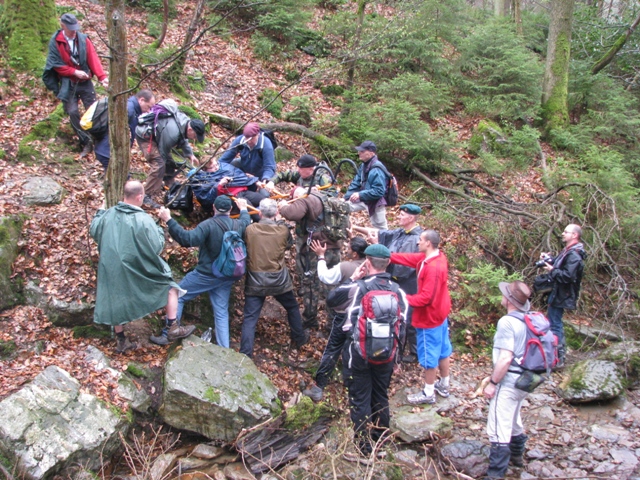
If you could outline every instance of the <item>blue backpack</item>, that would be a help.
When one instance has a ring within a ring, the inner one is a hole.
[[[226,230],[223,236],[220,253],[212,265],[212,273],[214,277],[237,280],[243,277],[246,271],[246,261],[247,255],[246,246],[240,234],[234,230],[228,230],[226,226],[214,216],[213,221],[220,226],[223,231]],[[235,228],[237,222],[233,221],[232,228]]]

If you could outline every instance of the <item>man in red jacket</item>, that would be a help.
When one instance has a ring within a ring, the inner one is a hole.
[[[448,289],[448,262],[445,255],[438,248],[441,238],[435,230],[425,230],[420,236],[418,243],[419,253],[391,253],[391,263],[416,268],[418,275],[418,289],[416,294],[407,295],[407,301],[413,309],[412,321],[417,333],[417,350],[419,362],[425,370],[425,389],[407,397],[410,404],[436,403],[435,392],[444,397],[449,397],[449,382],[450,358],[452,347],[449,337],[448,317],[451,307],[451,301]],[[436,381],[436,373],[439,368],[440,380]]]
[[[69,115],[71,124],[79,138],[82,149],[81,158],[90,153],[93,147],[91,136],[80,127],[79,100],[86,110],[96,99],[96,95],[92,81],[94,74],[106,89],[109,80],[102,67],[100,60],[92,43],[86,35],[80,32],[80,26],[74,14],[64,13],[60,19],[61,29],[54,33],[49,42],[49,50],[43,78],[45,85],[62,101],[65,113]]]

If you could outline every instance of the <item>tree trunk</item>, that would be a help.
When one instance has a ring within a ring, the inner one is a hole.
[[[521,11],[521,0],[513,0],[513,15],[514,21],[516,28],[516,32],[519,36],[523,36],[523,31]]]
[[[612,61],[615,56],[622,48],[625,44],[628,39],[633,33],[635,29],[640,22],[640,14],[634,21],[632,25],[620,36],[606,54],[597,62],[592,66],[591,73],[595,75],[604,68]]]
[[[358,52],[364,20],[365,10],[367,4],[367,0],[358,0],[357,21],[357,25],[352,46],[352,58],[349,62],[349,65],[347,73],[346,89],[350,89],[353,87],[355,74],[355,70],[359,54]]]
[[[171,83],[177,86],[180,78],[182,76],[186,60],[186,55],[189,50],[189,47],[195,36],[199,22],[202,20],[202,14],[206,0],[198,0],[195,11],[185,36],[181,50],[183,52],[175,61],[169,69],[167,73],[167,77]]]
[[[163,18],[162,29],[160,37],[156,40],[155,45],[156,48],[160,48],[165,38],[168,27],[169,15],[169,0],[163,0]]]
[[[128,98],[120,92],[127,91],[127,65],[128,59],[127,36],[125,13],[125,0],[106,0],[105,5],[105,15],[110,51],[109,74],[109,125],[110,147],[110,159],[105,181],[105,196],[108,207],[115,205],[123,196],[124,185],[128,176],[130,160],[130,135],[126,103]]]
[[[571,40],[572,18],[575,0],[554,0],[551,4],[551,21],[549,29],[548,47],[543,84],[542,113],[547,131],[556,128],[562,128],[567,126],[569,122],[568,107],[568,78]]]
[[[508,14],[510,5],[510,0],[494,0],[494,14],[496,17],[505,16]]]

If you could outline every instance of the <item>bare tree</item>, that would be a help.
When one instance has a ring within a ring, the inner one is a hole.
[[[108,35],[109,49],[109,115],[110,159],[104,186],[107,206],[114,206],[122,197],[125,183],[128,175],[130,161],[129,157],[130,139],[125,92],[127,92],[127,70],[128,58],[127,35],[125,12],[125,0],[106,0],[105,5],[105,17]]]
[[[186,61],[186,54],[194,39],[198,26],[202,19],[202,13],[204,9],[205,0],[198,0],[195,11],[189,26],[183,42],[182,50],[184,53],[178,57],[169,69],[167,73],[167,76],[173,84],[177,85],[179,79],[182,75]]]
[[[565,127],[569,124],[568,105],[568,86],[572,23],[575,0],[554,0],[551,4],[551,21],[549,29],[548,46],[543,85],[543,95],[542,102],[543,116],[547,130]]]

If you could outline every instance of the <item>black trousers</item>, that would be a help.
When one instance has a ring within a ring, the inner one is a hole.
[[[75,83],[72,82],[69,99],[63,103],[63,107],[66,114],[69,115],[70,122],[80,141],[80,144],[83,146],[92,141],[91,136],[80,127],[80,122],[81,116],[79,110],[79,101],[82,101],[85,110],[96,101],[96,95],[93,84],[91,80]]]
[[[342,329],[345,319],[345,313],[336,314],[333,318],[331,330],[328,341],[322,356],[315,378],[317,386],[323,389],[327,386],[330,377],[337,363],[338,358],[342,352],[345,343],[348,337],[346,333]]]
[[[370,440],[377,441],[385,430],[389,428],[390,418],[389,410],[388,391],[394,366],[394,362],[378,365],[370,364],[356,352],[352,341],[348,341],[345,345],[343,352],[343,374],[349,395],[351,421],[353,421],[356,440],[361,444]]]
[[[255,339],[255,330],[266,297],[262,296],[245,296],[244,317],[242,327],[240,352],[252,358]],[[305,336],[302,324],[302,320],[298,304],[296,297],[292,291],[289,291],[273,297],[284,307],[287,312],[288,321],[291,331],[291,337],[293,341],[299,343],[304,341]]]

